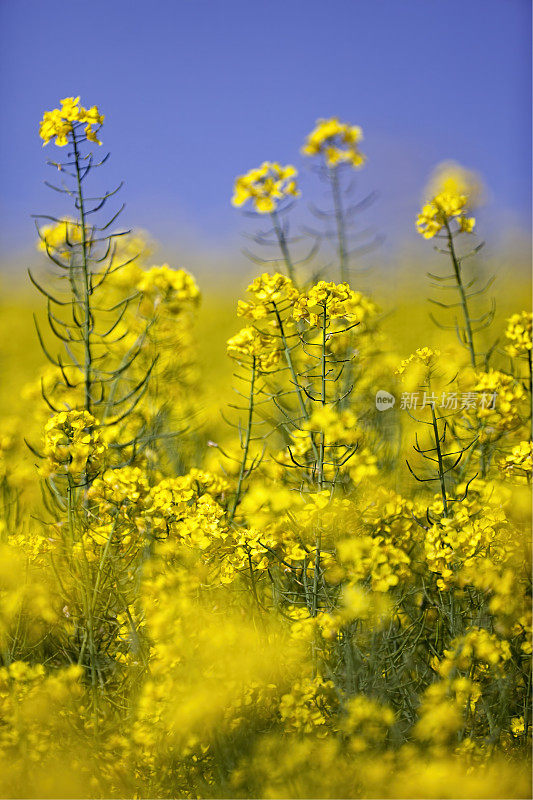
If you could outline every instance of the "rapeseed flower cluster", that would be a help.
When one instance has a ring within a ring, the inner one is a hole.
[[[298,321],[302,320],[313,326],[322,325],[322,317],[326,314],[329,320],[335,320],[341,318],[346,320],[347,325],[358,322],[352,308],[357,307],[357,299],[354,293],[347,284],[336,284],[331,282],[319,281],[307,292],[301,294],[295,304],[293,312],[294,318]]]
[[[245,327],[227,341],[227,351],[230,356],[238,359],[247,358],[257,359],[261,370],[265,372],[274,367],[279,362],[281,355],[280,345],[273,337],[263,333],[252,327]]]
[[[265,273],[258,277],[248,286],[247,291],[252,297],[249,301],[238,300],[237,314],[253,320],[263,319],[271,312],[277,309],[284,310],[293,304],[300,295],[290,279],[279,273],[272,275]]]
[[[513,357],[524,356],[531,358],[532,342],[532,318],[533,316],[531,312],[524,311],[520,313],[514,314],[508,319],[505,334],[508,343],[505,348],[508,354]]]
[[[104,467],[107,454],[107,446],[95,418],[89,412],[85,411],[62,411],[50,418],[45,427],[44,444],[43,454],[46,460],[42,472],[47,475],[68,475],[76,482],[83,476],[94,478]]]
[[[454,161],[445,161],[437,165],[433,171],[424,192],[426,197],[432,198],[442,193],[454,195],[466,195],[469,200],[469,207],[473,208],[481,203],[484,191],[481,177],[473,171],[466,168]]]
[[[154,266],[142,273],[136,287],[150,305],[148,310],[153,313],[163,302],[166,311],[171,314],[178,314],[187,303],[193,305],[198,303],[200,299],[200,293],[194,278],[184,269],[173,270],[167,263],[160,266]]]
[[[68,97],[61,100],[61,107],[45,112],[39,128],[39,134],[43,141],[43,146],[55,137],[55,144],[60,147],[67,146],[69,134],[73,134],[78,124],[84,125],[84,135],[87,140],[97,144],[101,144],[96,134],[106,118],[101,114],[96,106],[87,109],[80,105],[80,96],[77,97]]]
[[[468,196],[452,191],[442,191],[425,204],[417,218],[416,225],[418,232],[426,239],[434,238],[443,228],[448,228],[454,219],[460,232],[472,233],[475,225],[475,217],[467,217]]]
[[[292,165],[282,166],[275,162],[264,162],[261,166],[251,170],[244,175],[238,176],[235,182],[234,193],[231,204],[238,207],[243,205],[250,199],[256,211],[261,214],[274,212],[283,199],[300,196],[296,181],[297,171]]]
[[[358,145],[363,139],[362,129],[358,126],[340,122],[338,118],[334,117],[329,119],[319,119],[314,129],[308,136],[302,149],[302,153],[307,156],[322,155],[328,167],[332,168],[341,163],[347,163],[353,168],[359,168],[364,165],[366,159],[359,149]]]

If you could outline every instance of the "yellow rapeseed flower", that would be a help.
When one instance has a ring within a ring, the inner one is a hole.
[[[247,358],[256,358],[260,368],[263,371],[267,371],[275,366],[279,362],[281,355],[280,345],[273,337],[259,331],[253,327],[245,327],[227,341],[227,352],[230,357],[238,359]]]
[[[363,136],[362,129],[358,126],[353,126],[346,123],[341,123],[338,118],[334,117],[329,119],[319,119],[315,127],[306,140],[301,152],[308,156],[323,155],[328,167],[334,167],[341,163],[347,163],[354,168],[359,168],[365,163],[366,158],[357,147]]]
[[[251,199],[258,213],[270,213],[276,210],[280,200],[289,197],[296,197],[300,194],[296,181],[297,171],[293,165],[282,166],[278,163],[265,161],[260,167],[250,170],[247,174],[238,176],[235,182],[232,204],[236,206],[241,206]]]
[[[104,115],[101,114],[96,106],[87,109],[80,105],[80,96],[64,98],[61,102],[61,108],[45,112],[39,127],[39,134],[43,141],[43,146],[55,137],[55,144],[61,147],[67,145],[69,134],[73,134],[78,125],[85,124],[84,134],[86,139],[97,144],[101,144],[97,137],[96,133],[104,121]]]
[[[449,193],[457,195],[467,195],[470,208],[478,207],[483,198],[483,185],[481,177],[476,173],[449,159],[437,165],[433,171],[424,190],[424,197],[430,199],[442,193]]]
[[[527,311],[514,314],[508,319],[505,334],[509,342],[505,348],[508,354],[513,357],[522,356],[530,356],[532,348],[532,313]]]
[[[468,201],[468,196],[452,191],[442,191],[431,199],[428,203],[424,205],[416,220],[416,226],[419,233],[426,239],[432,238],[455,219],[461,232],[472,233],[475,223],[475,218],[466,216],[465,212]]]

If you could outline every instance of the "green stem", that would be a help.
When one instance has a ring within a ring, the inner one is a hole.
[[[89,263],[86,216],[82,185],[80,163],[80,156],[77,139],[74,130],[72,130],[77,187],[79,209],[81,220],[82,246],[83,262],[82,261],[83,279],[83,324],[82,331],[84,347],[84,374],[85,396],[85,408],[90,414],[92,403],[91,397],[92,379],[91,327],[91,316],[90,299],[92,291]]]
[[[287,274],[291,281],[295,282],[295,275],[294,266],[291,259],[285,235],[283,230],[280,224],[278,215],[276,211],[271,211],[271,217],[272,221],[287,270]]]
[[[445,483],[445,475],[443,459],[440,444],[439,432],[433,403],[431,403],[432,420],[438,463],[438,471],[441,489],[441,493],[443,504],[444,514],[447,518],[448,512],[447,497]]]
[[[238,482],[234,502],[229,518],[230,523],[233,520],[240,500],[245,474],[251,436],[254,407],[254,392],[256,377],[256,356],[252,356],[252,373],[250,383],[250,389],[248,405],[248,412],[247,425],[243,450],[243,455],[240,467]]]
[[[454,243],[449,221],[445,220],[445,225],[448,237],[448,246],[454,269],[457,287],[459,292],[464,319],[467,344],[469,350],[472,367],[476,369],[476,355],[474,346],[473,335],[468,306],[467,299],[462,281],[460,262],[455,251]]]
[[[276,305],[274,303],[274,310],[279,328],[279,333],[283,344],[285,359],[291,375],[292,380],[298,400],[302,418],[307,421],[310,416],[305,404],[302,388],[299,383],[297,374],[293,363],[290,349],[286,338],[282,320]],[[311,445],[315,458],[318,459],[318,452],[311,433],[310,436]]]
[[[317,525],[315,551],[315,563],[313,581],[312,616],[316,616],[318,608],[318,598],[320,571],[322,528],[319,514],[317,521]],[[326,330],[327,326],[327,305],[325,301],[323,305],[322,324],[321,373],[321,396],[320,401],[323,408],[326,404],[326,348],[327,334]],[[325,433],[323,431],[320,435],[319,458],[317,466],[318,484],[319,493],[323,490],[324,484]]]
[[[346,239],[341,191],[338,171],[338,167],[334,167],[330,169],[331,182],[337,231],[338,255],[341,282],[349,283],[346,243]]]
[[[95,582],[93,590],[91,606],[91,617],[94,613],[96,606],[97,595],[100,587],[103,566],[106,561],[109,550],[114,533],[115,533],[116,521],[115,521],[109,534],[101,557]]]

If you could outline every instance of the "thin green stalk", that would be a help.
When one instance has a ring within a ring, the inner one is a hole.
[[[290,349],[286,338],[282,320],[277,308],[274,304],[274,309],[279,328],[279,331],[283,346],[285,359],[289,369],[298,400],[302,418],[307,421],[310,416],[304,401],[302,389],[299,383],[297,374],[293,363]],[[311,446],[314,455],[318,460],[318,452],[312,436],[310,433]]]
[[[82,247],[83,261],[82,265],[83,275],[83,327],[82,331],[84,346],[84,374],[85,396],[85,408],[90,414],[92,402],[91,398],[92,376],[91,327],[91,310],[90,306],[91,288],[91,279],[89,267],[89,262],[85,206],[82,186],[80,164],[80,155],[74,128],[72,131],[77,187],[78,201],[81,221]]]
[[[250,383],[250,389],[248,401],[248,414],[244,445],[243,450],[243,456],[241,462],[236,493],[232,509],[229,515],[230,524],[233,520],[239,504],[246,470],[246,466],[250,444],[253,418],[254,408],[254,392],[256,379],[257,367],[256,363],[257,359],[255,355],[252,358],[252,373]]]
[[[443,459],[440,444],[440,440],[437,422],[433,403],[431,403],[432,420],[438,463],[438,471],[441,490],[441,494],[443,503],[444,515],[448,517],[448,510],[447,497],[445,483],[445,473]]]
[[[332,191],[337,229],[337,240],[339,264],[341,282],[349,282],[347,258],[346,238],[344,220],[344,216],[338,169],[337,167],[332,167],[330,171]]]
[[[112,528],[108,536],[99,564],[96,579],[93,590],[91,606],[91,615],[93,615],[96,607],[96,602],[102,575],[103,566],[106,561],[112,539],[114,535],[116,527],[116,519],[113,523]]]
[[[280,335],[283,345],[285,358],[290,371],[291,377],[295,388],[299,403],[301,413],[303,418],[308,419],[309,415],[306,408],[301,389],[294,366],[289,346],[285,334],[281,317],[276,306],[274,306],[276,318],[277,322],[278,322]]]
[[[320,515],[318,515],[316,536],[315,553],[315,563],[313,581],[312,616],[316,616],[318,607],[318,589],[320,573],[321,545],[322,533]],[[327,313],[327,306],[325,301],[323,305],[322,324],[321,373],[321,394],[320,401],[323,408],[326,404],[326,369]],[[320,435],[319,458],[317,466],[318,484],[319,493],[323,490],[324,484],[325,435],[323,430]]]
[[[295,282],[295,272],[293,263],[289,252],[285,234],[279,222],[279,218],[277,213],[275,210],[271,212],[271,217],[275,231],[287,270],[287,274],[291,281]]]
[[[472,367],[476,369],[476,355],[474,345],[473,334],[467,300],[462,280],[460,263],[455,251],[452,232],[448,220],[446,220],[445,225],[447,231],[448,241],[448,246],[454,269],[457,287],[459,292],[464,319],[467,344],[469,350]]]

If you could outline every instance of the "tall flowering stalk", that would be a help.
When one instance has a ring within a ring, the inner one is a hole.
[[[63,99],[61,108],[45,113],[39,131],[45,146],[54,138],[58,147],[67,149],[66,160],[47,162],[60,173],[61,185],[47,184],[56,191],[73,200],[75,216],[61,218],[39,215],[36,220],[53,222],[38,228],[43,250],[60,271],[57,277],[57,289],[47,289],[30,273],[31,280],[47,299],[47,318],[52,334],[64,345],[65,355],[52,355],[38,326],[39,339],[48,358],[58,370],[58,381],[71,396],[70,403],[92,415],[103,425],[116,427],[132,414],[145,393],[156,358],[145,369],[136,382],[131,377],[146,338],[146,330],[139,333],[124,351],[123,343],[128,340],[126,322],[128,310],[141,294],[134,290],[127,296],[110,296],[108,285],[116,282],[117,273],[134,262],[138,254],[129,252],[121,243],[129,231],[109,232],[124,206],[100,223],[98,216],[121,187],[101,194],[88,195],[86,185],[94,169],[103,165],[109,155],[98,161],[88,146],[101,143],[96,135],[105,120],[96,107],[86,110],[75,97]],[[53,412],[60,410],[43,387],[43,396]],[[119,451],[122,445],[118,441],[115,446]]]
[[[490,310],[477,318],[473,317],[470,306],[471,299],[484,293],[492,283],[492,279],[480,289],[469,291],[476,279],[465,283],[463,272],[463,262],[477,253],[483,245],[482,243],[463,255],[459,255],[456,242],[460,234],[472,234],[475,226],[475,218],[469,215],[468,207],[469,199],[467,195],[459,191],[456,186],[451,185],[435,194],[422,208],[416,220],[416,226],[420,235],[427,239],[439,238],[445,241],[445,248],[435,248],[440,252],[449,256],[453,269],[452,274],[442,277],[429,273],[429,276],[441,286],[455,285],[460,301],[456,304],[430,300],[434,304],[445,309],[461,308],[463,320],[462,327],[456,322],[454,326],[460,342],[468,349],[471,366],[475,369],[479,366],[479,354],[476,350],[474,335],[490,325],[494,317],[495,309],[493,304]]]
[[[143,448],[142,424],[133,418],[145,393],[157,359],[157,354],[139,370],[151,319],[136,333],[129,330],[129,311],[142,295],[136,288],[126,295],[116,291],[117,275],[134,263],[137,255],[122,244],[129,231],[109,232],[123,207],[101,220],[100,214],[121,187],[101,194],[88,193],[87,183],[95,168],[102,166],[109,156],[97,160],[91,146],[101,144],[98,135],[105,118],[95,106],[87,110],[80,103],[80,97],[62,99],[61,107],[45,113],[39,129],[44,146],[55,140],[56,147],[67,150],[64,160],[47,162],[59,173],[60,185],[47,185],[73,202],[73,217],[37,216],[41,248],[59,272],[51,289],[30,274],[31,281],[47,299],[47,319],[51,333],[64,350],[55,355],[36,321],[40,343],[55,372],[54,381],[42,385],[42,395],[53,415],[45,427],[42,473],[47,487],[56,528],[60,533],[57,560],[65,568],[60,578],[69,612],[76,624],[73,658],[88,669],[93,688],[102,688],[106,679],[107,663],[106,653],[115,634],[108,612],[123,613],[126,603],[116,590],[123,582],[126,562],[120,514],[102,524],[101,509],[91,495],[92,486],[107,469],[120,467],[132,462]]]
[[[270,245],[269,236],[274,235],[281,254],[281,260],[291,281],[296,281],[295,260],[291,255],[289,248],[290,243],[287,226],[282,220],[289,209],[292,200],[300,196],[300,192],[297,184],[297,171],[294,166],[290,165],[283,166],[276,162],[265,161],[259,167],[251,170],[247,173],[236,178],[232,203],[236,208],[251,202],[256,213],[260,215],[269,215],[272,225],[272,231],[259,234],[254,238],[257,244]],[[262,259],[248,253],[254,261],[266,263],[266,259]]]
[[[313,214],[326,224],[326,238],[335,241],[340,281],[344,283],[350,281],[353,256],[379,243],[379,236],[360,247],[354,247],[350,240],[357,234],[352,230],[355,216],[375,199],[373,194],[355,203],[351,198],[354,187],[353,182],[348,182],[345,186],[345,177],[352,170],[358,170],[364,166],[366,159],[359,146],[363,138],[363,131],[359,126],[341,122],[337,117],[327,119],[319,119],[315,127],[307,137],[301,151],[304,156],[319,158],[318,170],[321,177],[329,183],[334,211],[330,212],[312,208]],[[335,229],[333,233],[328,229],[331,217],[335,223]]]

